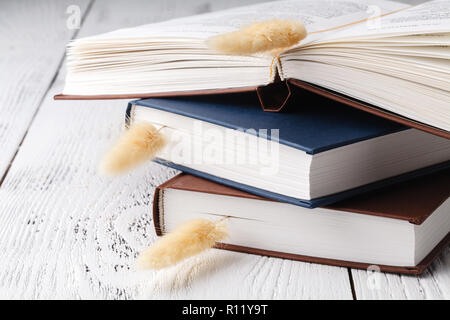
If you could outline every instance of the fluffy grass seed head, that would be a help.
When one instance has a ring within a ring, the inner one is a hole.
[[[200,253],[214,246],[215,243],[224,239],[227,237],[227,229],[224,219],[213,222],[207,219],[195,219],[183,223],[176,228],[171,232],[161,237],[150,247],[142,252],[138,258],[137,265],[137,269],[160,269],[171,266],[185,259]]]
[[[115,175],[123,173],[136,167],[146,161],[153,159],[158,152],[165,146],[166,140],[162,133],[151,124],[146,122],[138,122],[132,124],[120,137],[114,146],[107,152],[102,161],[99,168],[100,172],[106,174]]]
[[[270,20],[263,22],[257,22],[236,31],[215,36],[208,39],[207,43],[209,47],[218,52],[231,55],[247,55],[269,51],[274,52],[280,52],[280,49],[290,47],[296,44],[306,37],[307,32],[303,24],[299,21],[281,20]]]

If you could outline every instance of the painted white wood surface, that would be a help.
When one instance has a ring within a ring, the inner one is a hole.
[[[447,248],[443,254],[420,276],[410,276],[368,272],[363,270],[352,270],[356,295],[358,299],[429,299],[450,299],[450,248]]]
[[[65,53],[65,45],[72,37],[77,30],[66,28],[66,8],[70,5],[78,5],[82,12],[85,13],[90,0],[66,0],[62,1],[46,0],[37,2],[32,0],[28,1],[20,0],[16,1],[0,1],[0,179],[8,167],[31,122],[34,115],[59,67]]]
[[[138,252],[149,245],[155,237],[151,219],[151,203],[155,186],[175,175],[176,171],[153,164],[117,179],[104,178],[96,174],[96,168],[99,158],[121,131],[126,101],[53,101],[51,96],[62,91],[64,72],[63,67],[53,82],[64,49],[64,45],[73,33],[65,28],[66,6],[78,2],[49,1],[43,9],[25,8],[55,16],[54,20],[21,27],[18,48],[31,47],[32,53],[22,53],[13,64],[0,62],[12,79],[0,74],[0,173],[5,171],[11,158],[18,152],[0,188],[0,298],[101,299],[224,298],[310,299],[315,298],[352,299],[350,276],[347,269],[217,250],[212,251],[174,268],[157,272],[138,272],[133,269],[134,261]],[[251,1],[104,1],[96,0],[88,12],[78,36],[85,36],[124,27],[241,5]],[[449,250],[433,265],[428,275],[419,278],[380,274],[383,280],[376,292],[367,287],[367,271],[351,271],[357,298],[448,298],[450,285],[449,273],[450,255]],[[59,40],[48,45],[45,63],[34,62],[34,41],[40,34],[53,32]],[[0,26],[12,26],[21,16],[21,9],[9,9],[17,15],[0,10]],[[12,35],[0,29],[0,47]],[[10,105],[19,102],[21,114],[14,114],[17,110]],[[83,13],[89,3],[80,3]],[[34,70],[17,72],[16,68],[24,71],[26,65]],[[18,150],[21,137],[27,132],[23,143]],[[7,49],[8,58],[15,56]]]
[[[332,298],[351,299],[351,292],[347,269],[324,266],[216,250],[209,253],[197,264],[191,264],[156,273],[134,271],[133,266],[137,252],[149,245],[154,237],[150,209],[154,187],[174,175],[176,171],[153,164],[119,179],[108,179],[96,175],[96,166],[100,156],[121,130],[126,101],[78,101],[56,102],[52,100],[52,95],[61,91],[64,73],[62,70],[46,96],[0,189],[0,285],[0,296],[6,298],[154,298],[276,298]],[[127,1],[119,2],[95,1],[80,31],[80,37],[116,28],[191,14],[218,8],[237,5],[241,1],[231,1],[209,5],[204,2],[159,2],[139,1],[131,4]]]

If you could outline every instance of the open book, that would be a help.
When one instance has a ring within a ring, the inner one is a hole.
[[[125,29],[73,41],[68,48],[68,71],[63,95],[55,97],[62,99],[151,97],[159,95],[198,94],[252,90],[279,81],[307,89],[351,105],[436,134],[450,138],[450,0],[437,0],[414,6],[380,0],[304,0],[271,2]],[[205,40],[212,36],[236,30],[255,21],[275,19],[303,21],[309,35],[298,44],[275,57],[265,54],[247,56],[221,55],[208,48]]]

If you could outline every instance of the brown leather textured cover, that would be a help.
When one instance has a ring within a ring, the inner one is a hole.
[[[184,96],[207,95],[226,94],[256,91],[258,87],[254,86],[254,87],[231,88],[221,89],[199,90],[186,91],[166,92],[159,93],[141,94],[125,94],[103,95],[73,95],[59,94],[54,96],[54,100],[93,100],[116,99],[129,99],[146,98],[169,97]]]
[[[256,92],[262,107],[265,111],[276,112],[280,111],[287,103],[292,94],[292,86],[303,89],[336,101],[345,105],[359,109],[390,120],[433,134],[450,139],[450,132],[418,122],[388,111],[332,91],[295,79],[289,79],[282,82],[278,82],[265,86],[237,88],[188,91],[145,94],[128,94],[106,95],[69,95],[59,94],[54,96],[54,100],[90,100],[113,99],[124,99],[147,98],[163,97],[186,96],[216,94],[226,94],[246,92]]]
[[[450,169],[444,171],[386,188],[348,199],[327,207],[329,209],[406,220],[414,224],[420,224],[442,204],[450,195]],[[248,198],[267,201],[273,201],[207,180],[182,173],[156,188],[154,196],[153,209],[153,217],[155,229],[158,236],[164,234],[163,215],[160,209],[160,198],[165,189],[169,188],[189,191]],[[322,264],[362,269],[366,269],[371,265],[364,263],[329,259],[272,251],[256,248],[251,248],[221,243],[216,245],[217,248],[289,259]],[[378,265],[381,271],[408,274],[421,274],[443,250],[450,244],[450,233],[416,266],[407,266],[403,267],[382,265]]]

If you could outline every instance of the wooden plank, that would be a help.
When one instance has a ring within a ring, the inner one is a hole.
[[[19,0],[20,1],[0,1],[0,8],[0,146],[0,181],[14,156],[31,122],[33,117],[59,68],[65,52],[65,45],[78,29],[68,29],[66,21],[71,17],[66,11],[71,4],[79,7],[81,14],[85,13],[89,4],[90,0],[70,0],[58,1],[48,0],[36,2]]]
[[[212,251],[185,264],[160,272],[136,272],[133,268],[137,253],[149,245],[155,237],[151,219],[151,204],[154,187],[176,174],[174,170],[150,163],[143,168],[116,179],[106,178],[97,175],[96,166],[103,152],[119,134],[122,128],[126,101],[52,101],[52,95],[62,91],[64,72],[61,72],[47,95],[0,189],[0,298],[92,298],[97,299],[170,298],[310,298],[351,299],[351,290],[346,269],[216,250]],[[163,1],[96,1],[80,32],[80,37],[117,28],[206,11],[216,6],[200,0],[171,2]],[[229,1],[219,4],[223,7],[241,5],[242,1]]]
[[[450,248],[447,248],[433,264],[421,276],[409,276],[380,273],[375,273],[362,270],[352,270],[355,289],[357,299],[450,299]]]
[[[184,299],[352,299],[351,290],[346,269],[274,258],[217,250],[212,251],[167,270],[147,273],[151,279],[148,286],[142,293],[141,298]]]

